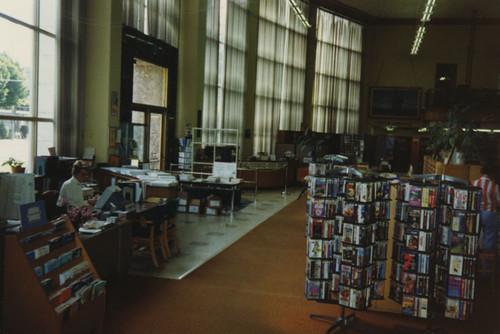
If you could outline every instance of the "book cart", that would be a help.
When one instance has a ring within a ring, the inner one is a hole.
[[[467,290],[470,294],[462,294],[460,290],[449,295],[449,283],[463,285],[473,289],[470,278],[463,269],[466,261],[470,259],[468,251],[477,253],[477,235],[479,231],[479,214],[467,216],[466,212],[480,200],[475,190],[471,191],[472,187],[468,187],[466,181],[442,175],[417,175],[411,180],[403,180],[398,185],[393,241],[391,277],[389,298],[402,305],[401,312],[408,316],[426,319],[426,328],[421,330],[396,324],[399,329],[406,329],[415,332],[435,333],[444,330],[439,326],[434,326],[433,321],[438,315],[443,313],[444,306],[450,305],[462,310],[461,306],[472,308],[473,291]],[[453,222],[454,206],[460,207],[462,211],[463,223]],[[457,233],[460,237],[462,248],[460,255],[456,254],[454,246],[451,241],[452,236],[458,245]],[[453,268],[450,262],[452,254],[455,261],[458,256],[461,261],[457,268]],[[455,272],[465,276],[449,281],[448,273]],[[466,238],[466,230],[475,230]],[[469,270],[476,267],[467,261]],[[456,234],[452,234],[451,226],[452,224]],[[448,311],[444,313],[446,317],[451,317]],[[468,226],[466,220],[470,217]],[[465,247],[466,241],[469,248]],[[460,184],[459,188],[455,184]],[[456,189],[460,189],[457,194]]]
[[[14,234],[10,234],[5,237],[5,262],[3,324],[6,333],[102,333],[105,308],[105,281],[100,280],[96,271],[69,219],[64,218]]]
[[[345,326],[354,318],[355,312],[345,315],[345,309],[364,310],[371,306],[371,300],[384,298],[385,263],[387,254],[387,245],[388,223],[390,211],[390,182],[377,177],[376,174],[364,174],[352,168],[346,167],[327,170],[327,164],[310,163],[308,187],[309,192],[307,210],[306,229],[307,249],[306,286],[305,292],[306,298],[323,302],[340,304],[341,308],[340,317],[316,314],[311,314],[311,319],[334,321],[327,334],[338,327]]]

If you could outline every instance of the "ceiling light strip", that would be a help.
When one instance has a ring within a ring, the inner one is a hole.
[[[302,11],[295,0],[288,0],[289,3],[299,19],[307,29],[312,27],[311,24],[310,24]]]
[[[425,7],[421,20],[421,23],[417,30],[413,44],[410,54],[414,55],[418,54],[419,49],[423,39],[426,29],[425,24],[430,21],[433,10],[436,0],[428,0]]]

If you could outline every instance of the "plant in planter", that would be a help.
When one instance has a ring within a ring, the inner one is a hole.
[[[313,161],[316,161],[317,157],[317,151],[318,147],[324,143],[324,139],[319,138],[318,136],[307,127],[296,139],[296,143],[300,148],[300,149],[307,157],[312,158]]]
[[[455,105],[448,113],[447,121],[434,123],[430,128],[430,140],[427,149],[432,155],[435,160],[444,160],[446,163],[454,154],[462,155],[465,160],[479,159],[478,154],[481,141],[481,134],[476,131],[478,124],[470,115],[473,105]]]
[[[24,173],[25,169],[25,167],[23,167],[24,163],[23,161],[17,160],[12,157],[9,158],[9,159],[4,162],[3,162],[2,166],[9,165],[11,169],[11,173]]]

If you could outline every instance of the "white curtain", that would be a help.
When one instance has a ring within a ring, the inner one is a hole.
[[[297,17],[286,0],[264,0],[260,2],[259,15],[259,30],[257,68],[254,132],[254,154],[261,152],[274,153],[278,130],[299,130],[303,118],[305,83],[307,29]],[[300,2],[299,5],[307,18],[307,6]]]
[[[246,87],[246,57],[247,43],[246,39],[248,10],[248,0],[209,0],[207,4],[207,36],[205,52],[205,64],[204,95],[202,117],[203,128],[239,129],[239,138],[230,137],[220,138],[210,138],[210,133],[203,133],[203,142],[234,142],[238,139],[240,147],[243,142],[242,130],[243,131],[244,102]]]
[[[178,47],[179,39],[180,15],[180,0],[123,0],[123,23],[144,33],[175,47]]]
[[[322,10],[318,10],[317,21],[317,42],[315,68],[315,77],[313,95],[312,130],[317,132],[334,133],[357,133],[359,124],[360,92],[362,45],[362,26],[358,24],[336,16]]]
[[[123,8],[122,19],[124,24],[135,29],[139,31],[144,32],[145,12],[145,0],[123,0]]]

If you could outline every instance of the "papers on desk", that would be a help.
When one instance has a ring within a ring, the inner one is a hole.
[[[114,223],[105,221],[96,220],[92,220],[83,224],[83,226],[79,228],[78,232],[81,233],[86,233],[93,234],[101,232],[101,231],[114,225]]]

